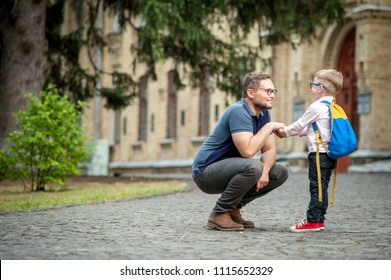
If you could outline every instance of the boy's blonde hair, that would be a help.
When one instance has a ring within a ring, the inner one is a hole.
[[[335,94],[339,93],[342,88],[343,84],[343,74],[334,69],[322,69],[317,72],[314,76],[315,80],[316,79],[326,87],[329,92]]]

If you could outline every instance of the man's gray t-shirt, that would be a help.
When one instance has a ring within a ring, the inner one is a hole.
[[[192,175],[194,178],[198,176],[211,164],[220,160],[233,157],[242,157],[234,144],[231,134],[238,132],[251,132],[255,134],[267,123],[271,121],[270,112],[266,109],[262,109],[261,114],[258,116],[253,113],[246,102],[243,98],[241,100],[230,106],[226,110],[213,131],[207,138],[198,152],[193,162],[192,169]]]

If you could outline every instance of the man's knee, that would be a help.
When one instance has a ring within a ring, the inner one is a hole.
[[[261,162],[256,160],[249,160],[246,166],[245,167],[245,171],[244,171],[247,175],[252,176],[258,180],[261,177],[263,169],[263,166]]]
[[[280,183],[280,185],[284,183],[288,178],[289,177],[289,173],[288,169],[285,165],[278,163],[276,163],[273,169],[273,172],[275,175],[276,180]]]
[[[280,164],[282,165],[282,169],[281,173],[282,173],[281,177],[283,178],[284,182],[288,179],[289,175],[289,172],[287,166]]]

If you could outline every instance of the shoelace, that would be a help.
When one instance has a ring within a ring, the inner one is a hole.
[[[307,223],[307,220],[302,220],[301,222],[297,224],[297,227],[299,227]]]

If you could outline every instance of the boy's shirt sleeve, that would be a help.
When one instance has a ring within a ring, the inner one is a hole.
[[[311,104],[302,117],[301,117],[296,121],[290,125],[285,128],[284,129],[285,134],[288,136],[306,136],[308,132],[309,129],[314,121],[316,121],[319,116],[319,110],[317,102]]]

